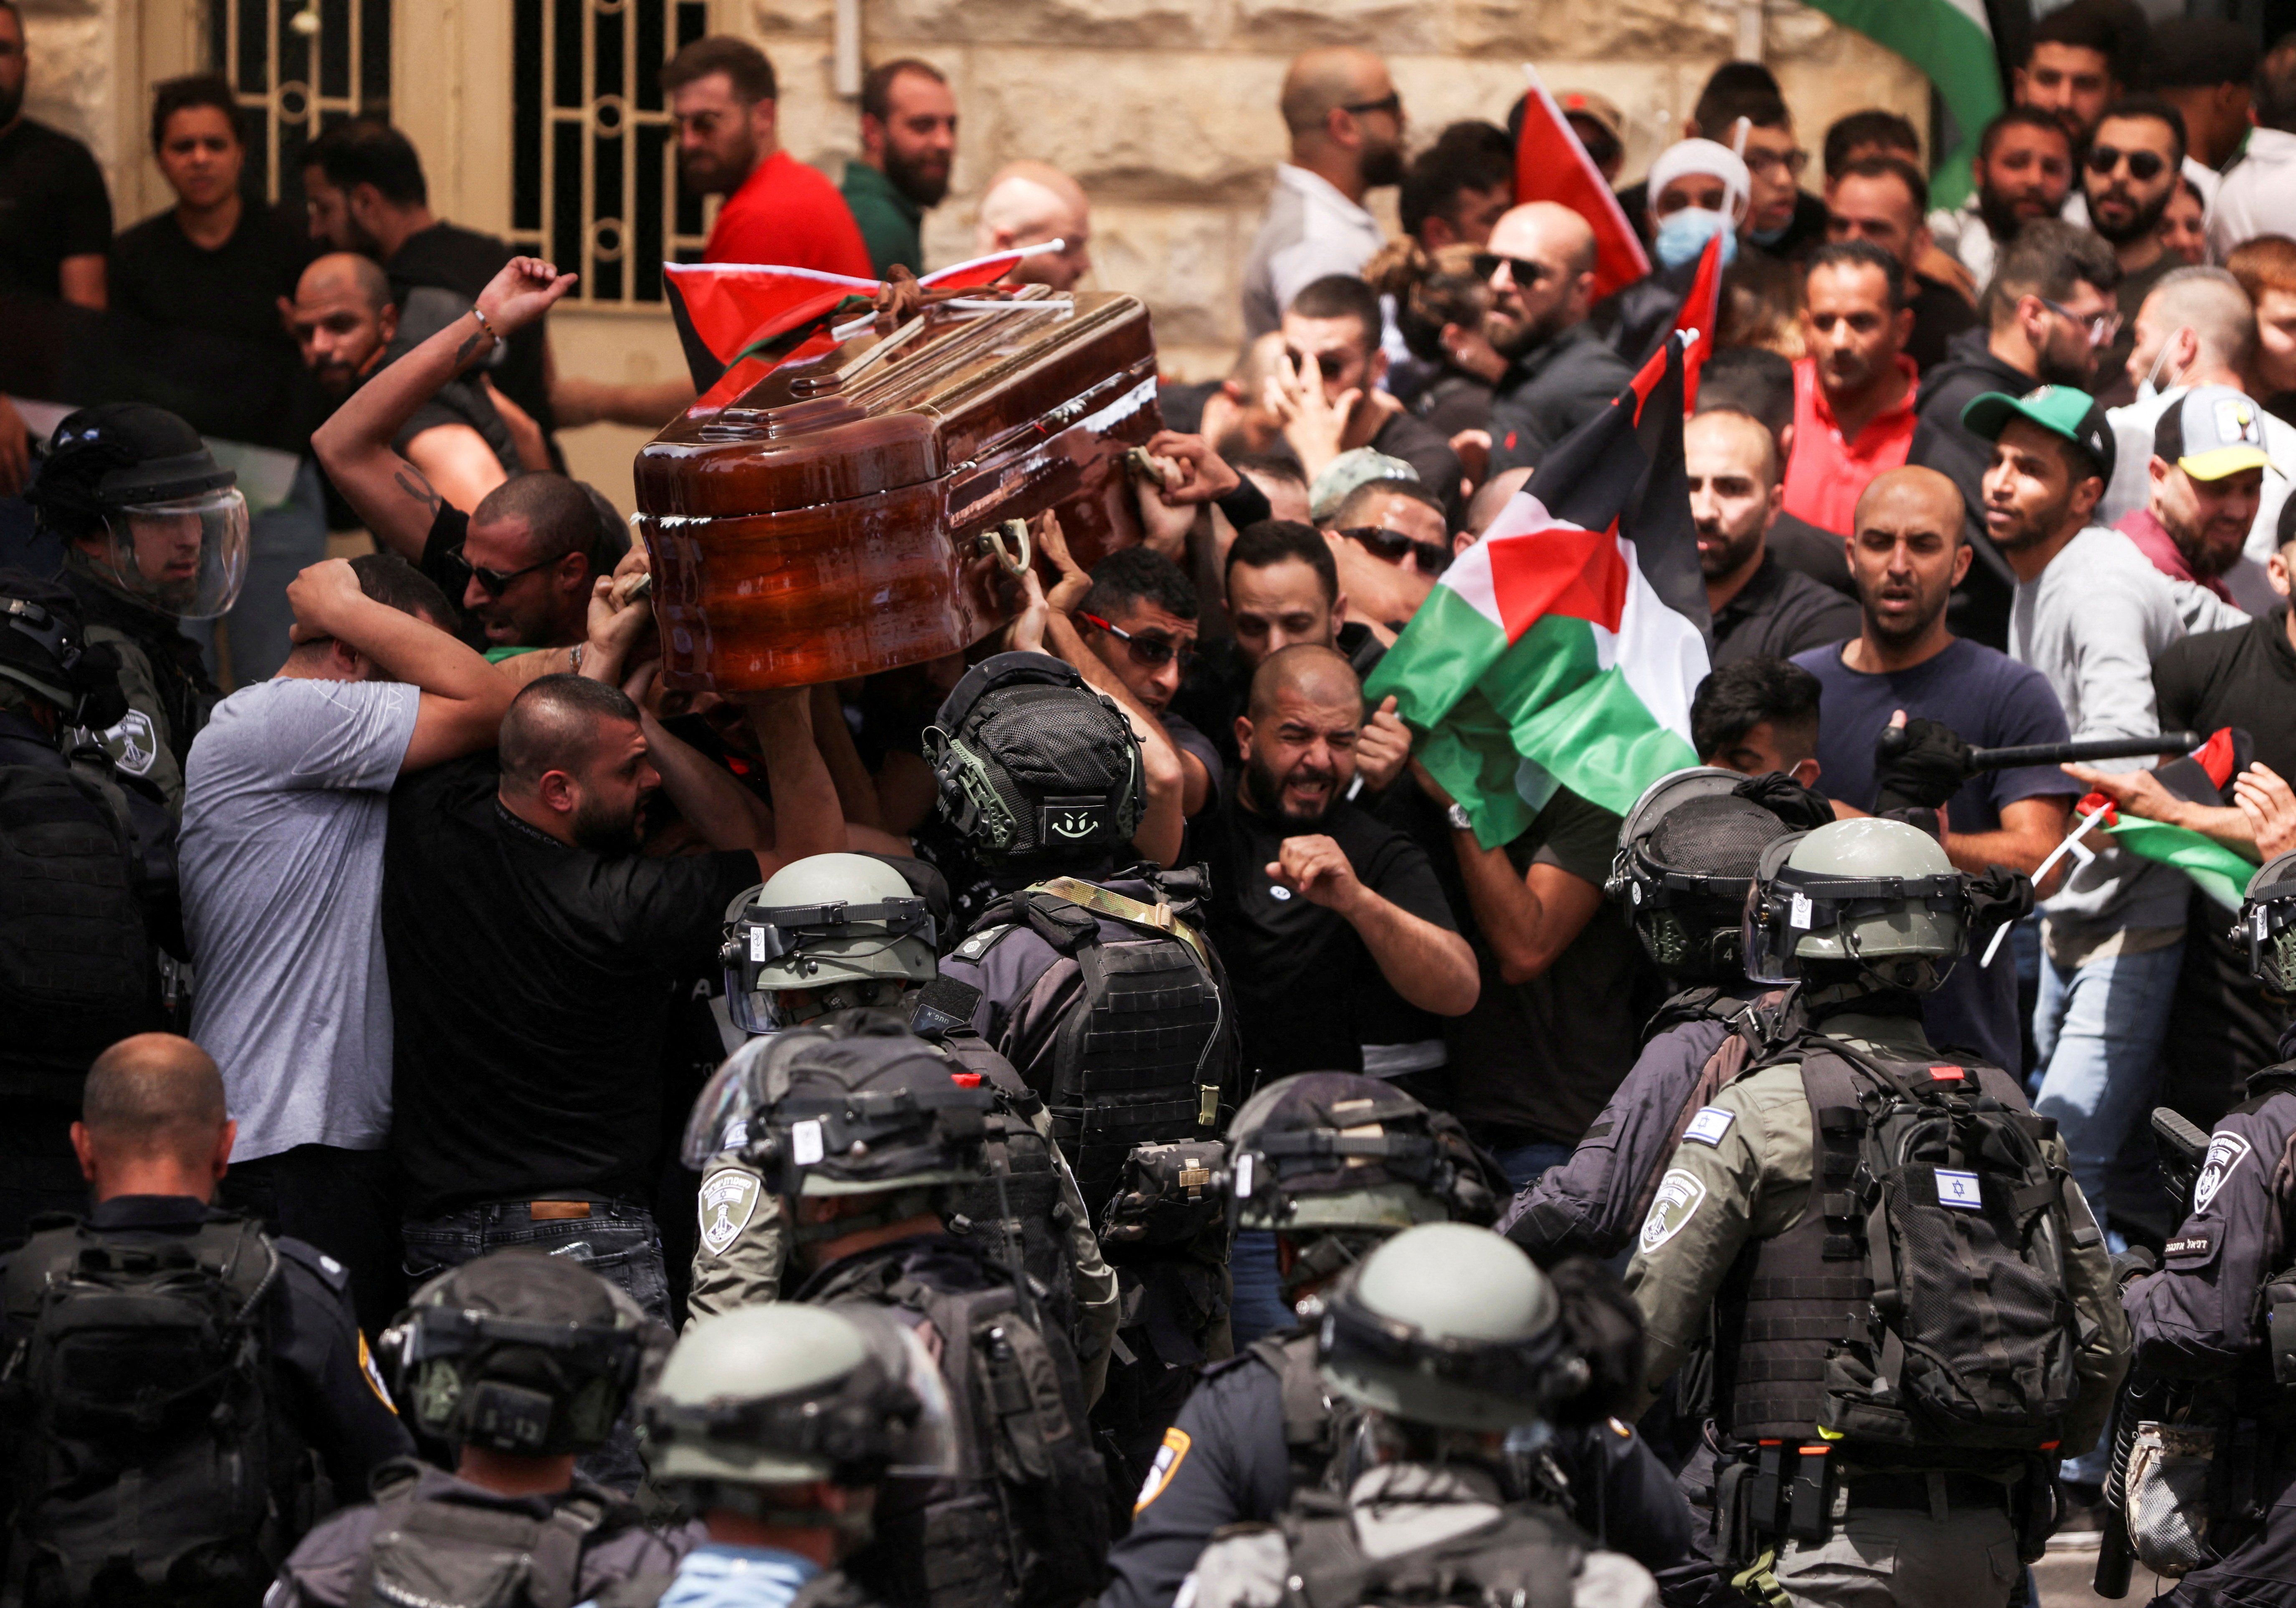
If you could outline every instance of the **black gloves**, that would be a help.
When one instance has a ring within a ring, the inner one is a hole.
[[[1875,744],[1876,798],[1873,812],[1878,816],[1910,807],[1934,810],[1945,805],[1972,772],[1968,762],[1972,750],[1956,733],[1938,721],[1920,718],[1909,719],[1905,726],[1884,728]]]
[[[1835,819],[1831,805],[1822,794],[1783,773],[1773,772],[1749,778],[1731,789],[1734,796],[1745,799],[1771,812],[1788,826],[1796,830],[1813,830]]]

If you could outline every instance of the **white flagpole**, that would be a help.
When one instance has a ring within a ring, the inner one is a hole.
[[[2037,886],[2049,872],[2113,807],[2108,800],[2083,816],[2076,826],[2040,864],[2031,874],[2030,881]],[[1980,962],[1980,969],[1990,965],[2011,924],[2005,923],[1996,931]]]

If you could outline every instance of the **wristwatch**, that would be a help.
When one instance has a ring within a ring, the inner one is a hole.
[[[1465,832],[1473,831],[1473,822],[1464,806],[1454,800],[1448,807],[1447,812],[1447,822],[1453,830]]]

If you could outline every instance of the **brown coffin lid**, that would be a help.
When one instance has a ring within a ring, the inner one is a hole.
[[[640,504],[653,519],[741,516],[842,501],[938,479],[995,452],[1007,434],[1086,420],[1098,409],[1138,406],[1143,386],[1152,398],[1154,378],[1145,308],[1132,295],[1095,292],[1074,295],[1072,308],[1017,299],[1011,311],[973,315],[933,313],[882,340],[871,332],[857,336],[818,361],[775,370],[722,412],[698,419],[681,414],[640,451],[635,467]],[[1012,417],[1009,398],[1071,395],[1060,421]],[[1151,358],[1144,381],[1137,363],[1111,365],[1089,354],[1111,338]]]

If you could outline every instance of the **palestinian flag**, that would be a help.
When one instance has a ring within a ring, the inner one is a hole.
[[[1697,761],[1690,738],[1689,703],[1709,668],[1709,619],[1683,468],[1683,340],[1674,336],[1612,405],[1558,445],[1477,544],[1454,562],[1366,684],[1368,702],[1396,695],[1400,716],[1424,737],[1417,756],[1472,818],[1480,842],[1491,848],[1520,835],[1558,784],[1622,815],[1654,779]]]
[[[1686,414],[1695,409],[1698,383],[1704,362],[1710,358],[1716,348],[1720,307],[1724,234],[1718,231],[1702,250],[1693,281],[1678,313],[1675,330],[1684,338],[1685,348],[1684,368],[1684,406]]]
[[[699,398],[690,412],[717,412],[783,364],[819,357],[837,345],[842,323],[872,314],[883,282],[805,268],[758,265],[664,263],[671,310]],[[923,287],[959,289],[989,285],[1028,255],[1062,249],[1062,242],[1054,241],[963,262],[925,275],[919,282]]]
[[[1943,209],[1957,208],[1972,191],[1972,164],[1983,127],[2003,109],[2002,81],[1985,0],[1807,0],[1812,8],[1897,53],[1930,78],[1945,114],[1931,135],[1931,204]]]
[[[1514,201],[1518,205],[1538,201],[1554,201],[1580,214],[1595,233],[1597,252],[1593,296],[1596,301],[1649,275],[1652,267],[1640,239],[1611,189],[1533,68],[1524,66],[1530,86],[1523,105],[1523,124],[1515,148]]]
[[[2184,827],[2136,816],[2120,816],[2103,793],[2092,793],[2079,802],[2077,814],[2087,815],[2103,807],[2106,813],[2101,825],[2115,844],[2138,856],[2180,869],[2209,897],[2230,911],[2238,912],[2249,881],[2259,867],[2246,857],[2202,833]],[[2221,727],[2189,756],[2161,765],[2153,774],[2164,788],[2186,801],[2213,807],[2226,805],[2223,791],[2246,762],[2249,739],[2245,731]]]

